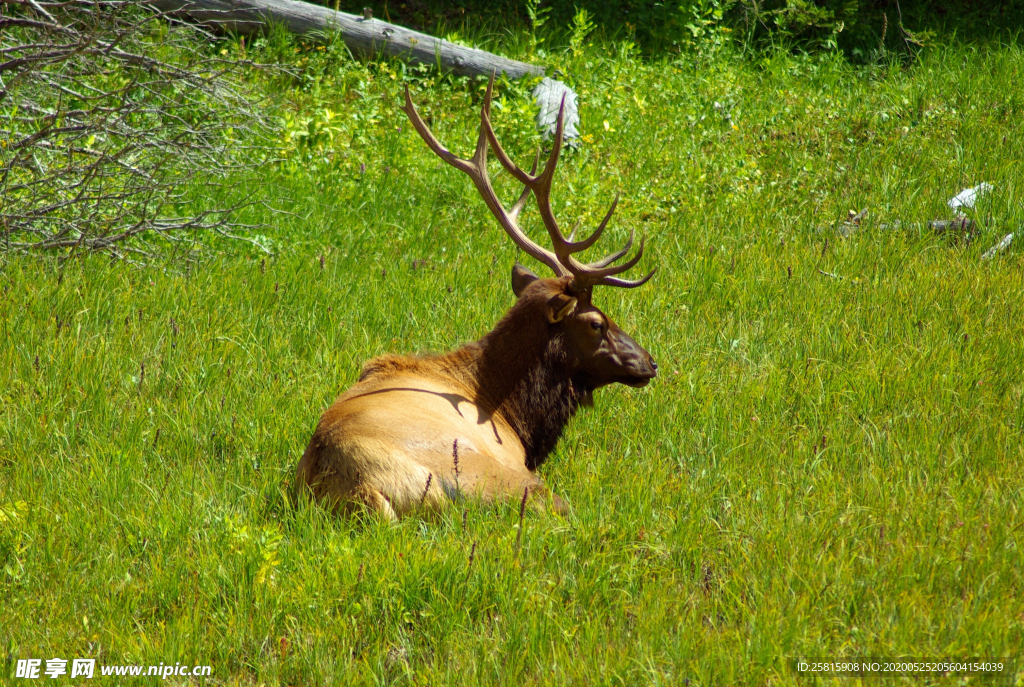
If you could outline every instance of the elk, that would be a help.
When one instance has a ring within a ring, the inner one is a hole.
[[[535,472],[554,448],[566,424],[581,406],[591,406],[594,390],[614,382],[642,388],[658,374],[655,359],[592,303],[592,289],[599,285],[633,288],[648,282],[656,270],[635,281],[614,276],[634,267],[643,255],[644,239],[633,258],[615,265],[632,247],[633,234],[622,249],[596,262],[582,263],[574,255],[596,244],[616,208],[617,196],[601,223],[587,239],[563,236],[551,208],[551,185],[563,142],[563,112],[559,112],[552,152],[538,175],[539,151],[529,174],[514,164],[497,141],[489,118],[493,76],[482,105],[480,130],[474,154],[469,160],[457,157],[440,144],[416,110],[406,87],[404,111],[425,143],[439,158],[468,175],[499,224],[519,248],[554,271],[554,278],[541,278],[521,265],[514,265],[511,282],[517,301],[488,334],[447,354],[421,357],[385,355],[366,362],[357,383],[342,394],[322,416],[297,468],[297,488],[336,510],[366,509],[392,520],[419,508],[436,509],[465,496],[491,500],[547,493]],[[488,147],[508,173],[525,186],[515,205],[507,211],[494,192],[487,170]],[[517,220],[532,192],[553,246],[551,251],[528,239]],[[555,509],[562,510],[565,502],[551,494]]]

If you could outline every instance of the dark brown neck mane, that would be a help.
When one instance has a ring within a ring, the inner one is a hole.
[[[511,425],[524,446],[527,466],[531,470],[542,464],[557,443],[565,426],[580,406],[590,404],[590,391],[573,379],[572,368],[560,336],[553,336],[542,312],[543,302],[524,298],[514,306],[481,341],[469,345],[476,351],[475,379],[478,391],[478,402],[485,411],[499,414]]]

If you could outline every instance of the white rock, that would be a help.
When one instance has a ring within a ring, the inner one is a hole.
[[[549,78],[544,78],[534,91],[533,95],[539,107],[537,118],[537,125],[545,139],[555,136],[558,114],[564,94],[565,100],[564,130],[563,135],[567,145],[574,147],[579,145],[579,119],[577,94],[563,82]]]

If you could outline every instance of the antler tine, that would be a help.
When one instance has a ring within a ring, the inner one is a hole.
[[[594,245],[600,237],[605,229],[617,206],[620,194],[617,193],[614,200],[602,221],[595,231],[587,238],[577,242],[573,242],[573,238],[577,229],[575,227],[566,244],[568,253],[576,253],[587,249]],[[604,261],[609,258],[605,258],[601,260],[605,265],[610,263]],[[618,257],[625,253],[619,252]],[[576,224],[578,229],[579,223]]]
[[[405,105],[401,108],[407,115],[417,131],[433,152],[446,162],[467,174],[473,182],[488,208],[508,235],[525,252],[549,267],[560,277],[571,275],[570,270],[560,262],[556,254],[543,248],[529,239],[517,224],[516,218],[524,205],[530,189],[529,184],[513,208],[511,213],[505,210],[492,187],[487,171],[487,153],[488,141],[494,137],[489,120],[489,113],[493,75],[481,111],[481,127],[473,157],[468,160],[456,156],[442,146],[419,115],[414,106],[407,85],[405,89]]]
[[[524,207],[529,197],[531,190],[530,185],[525,185],[523,190],[519,198],[513,207],[509,212],[510,217],[514,220],[518,218],[518,216]],[[538,165],[540,157],[540,149],[538,151],[532,167],[530,174],[534,174]]]
[[[645,243],[645,237],[642,237],[637,253],[629,260],[621,265],[617,265],[600,267],[593,267],[581,265],[581,270],[575,274],[577,281],[581,283],[594,283],[598,280],[604,277],[620,274],[630,269],[639,262],[643,254]]]
[[[470,161],[457,157],[445,148],[436,138],[416,110],[412,102],[408,86],[405,85],[405,105],[400,108],[408,116],[414,127],[432,151],[450,165],[472,176],[475,171],[475,167]]]
[[[601,268],[610,265],[622,257],[627,254],[633,243],[634,235],[634,231],[632,230],[624,246],[619,250],[599,260],[586,265],[587,268]]]
[[[515,164],[503,149],[497,139],[490,122],[490,108],[492,89],[495,77],[493,71],[486,92],[484,109],[482,126],[486,129],[488,140],[495,155],[502,167],[519,181],[533,190],[538,178],[534,175],[536,171],[536,161],[530,175],[525,172]],[[537,161],[539,161],[540,151],[538,147]]]
[[[553,144],[552,151],[541,174],[537,177],[537,181],[545,186],[549,191],[551,186],[555,170],[561,151],[564,140],[564,124],[565,104],[567,93],[563,93],[556,122],[556,129]]]
[[[552,153],[546,163],[544,170],[536,178],[532,185],[542,220],[552,240],[554,252],[562,263],[576,276],[588,267],[575,260],[572,255],[592,247],[602,235],[617,207],[621,194],[617,194],[601,222],[591,235],[580,241],[574,241],[578,223],[567,240],[562,234],[552,211],[550,201],[550,194],[555,167],[560,154],[564,139],[565,94],[563,96],[558,115]],[[599,261],[602,268],[625,254],[620,252],[612,259],[605,258]]]
[[[555,168],[560,155],[564,137],[564,120],[565,94],[563,94],[557,119],[552,151],[548,158],[542,171],[536,178],[532,185],[537,202],[542,221],[552,241],[552,246],[561,263],[574,273],[576,266],[570,256],[575,246],[562,235],[552,211],[550,197]]]
[[[634,280],[628,280],[615,277],[604,277],[593,285],[602,285],[626,288],[635,288],[641,286],[651,279],[658,269],[657,267],[650,271],[647,275],[640,279]]]
[[[576,223],[571,231],[569,236],[567,240],[569,242],[573,242],[575,237],[576,233],[581,225],[582,221],[581,219],[578,219]]]

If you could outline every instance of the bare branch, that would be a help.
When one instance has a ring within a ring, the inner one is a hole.
[[[271,146],[262,144],[271,127],[240,75],[243,70],[266,68],[248,61],[220,60],[200,49],[195,30],[184,26],[168,33],[150,30],[166,17],[134,0],[0,0],[0,27],[5,39],[0,51],[0,229],[0,251],[104,251],[120,259],[130,255],[145,259],[155,254],[146,237],[159,236],[175,242],[180,236],[207,232],[233,239],[253,242],[240,233],[252,228],[231,221],[231,214],[254,201],[247,199],[197,213],[189,208],[184,179],[212,183],[270,158]],[[254,143],[240,144],[239,137]]]

